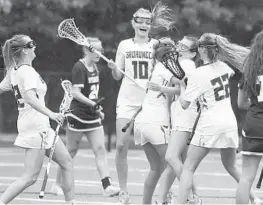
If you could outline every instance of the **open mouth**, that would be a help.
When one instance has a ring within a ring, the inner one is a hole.
[[[138,29],[142,32],[147,32],[147,29],[142,28]]]

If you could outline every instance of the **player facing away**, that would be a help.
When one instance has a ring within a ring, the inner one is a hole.
[[[240,82],[238,97],[238,104],[239,108],[248,110],[246,116],[243,131],[244,136],[242,138],[242,174],[238,186],[236,194],[236,204],[249,204],[249,194],[258,170],[259,164],[261,160],[263,152],[263,137],[263,114],[263,91],[262,87],[263,83],[262,81],[263,77],[262,73],[263,63],[262,57],[263,57],[262,49],[263,43],[263,31],[262,31],[256,35],[250,48],[250,51],[244,63],[243,68],[244,72]]]
[[[172,46],[168,46],[160,44],[160,47],[156,49],[155,54],[155,58],[157,62],[155,65],[149,81],[158,85],[166,87],[163,89],[169,90],[168,94],[159,91],[147,90],[142,106],[142,110],[138,115],[135,120],[134,127],[134,134],[135,144],[142,146],[148,161],[150,165],[150,170],[144,183],[143,199],[142,202],[144,204],[152,204],[152,197],[158,181],[166,165],[165,160],[165,155],[170,134],[170,108],[173,96],[174,95],[180,93],[180,88],[171,86],[175,77],[173,75],[169,70],[167,70],[161,62],[159,62],[162,55],[174,49],[173,44]]]
[[[184,160],[185,160],[188,147],[187,144],[189,140],[195,120],[197,116],[197,109],[196,102],[192,103],[191,108],[186,110],[182,109],[179,100],[177,102],[178,94],[171,106],[171,127],[172,125],[171,135],[169,139],[168,145],[165,158],[167,165],[162,175],[160,183],[157,204],[167,204],[166,197],[176,177],[180,180],[183,164]],[[185,36],[182,40],[178,41],[176,45],[176,50],[179,54],[178,62],[185,73],[185,80],[194,72],[196,68],[199,64],[200,59],[197,50],[198,39],[194,37],[190,36]],[[188,203],[201,203],[201,201],[197,195],[197,191],[194,185],[188,198]],[[170,91],[165,88],[167,87],[160,86],[150,81],[148,84],[149,89],[166,93]],[[180,90],[180,83],[179,79],[174,83]],[[183,93],[179,92],[179,96]]]
[[[179,98],[182,108],[187,109],[191,103],[196,100],[200,103],[201,113],[195,132],[188,150],[187,157],[184,164],[179,186],[179,191],[178,204],[185,204],[190,190],[192,186],[193,179],[193,175],[203,158],[208,154],[211,149],[216,148],[221,150],[221,160],[228,173],[238,182],[240,178],[240,172],[237,166],[236,157],[236,149],[238,146],[238,130],[235,116],[231,106],[229,87],[229,78],[234,75],[234,71],[225,63],[218,59],[222,59],[241,71],[242,63],[240,63],[249,50],[235,44],[231,44],[228,40],[218,35],[207,33],[201,36],[199,40],[198,51],[203,62],[203,65],[198,68],[188,79],[186,90]],[[256,198],[254,194],[250,192],[250,198],[253,202]]]
[[[169,17],[172,11],[161,3],[159,2],[154,8],[152,13],[148,10],[141,8],[135,12],[131,21],[132,26],[135,32],[135,36],[132,38],[124,40],[120,42],[117,50],[115,62],[112,62],[107,65],[112,69],[113,77],[117,80],[123,80],[119,91],[116,109],[116,133],[117,137],[116,154],[115,160],[118,177],[120,188],[119,201],[124,204],[131,203],[127,187],[128,173],[127,154],[133,128],[132,124],[125,133],[120,130],[126,125],[141,106],[145,95],[146,84],[151,73],[154,63],[153,55],[154,49],[160,42],[174,42],[168,38],[157,40],[149,37],[150,28],[159,27],[166,27],[170,28],[172,20]],[[116,68],[122,69],[127,75],[135,80],[141,87],[140,87],[126,77],[120,72]]]
[[[7,188],[0,198],[1,204],[6,204],[13,200],[18,195],[27,188],[35,183],[38,177],[42,167],[45,155],[49,156],[51,146],[54,139],[55,133],[50,127],[49,118],[55,121],[60,125],[63,121],[64,117],[62,114],[53,112],[46,107],[44,98],[47,90],[47,85],[32,66],[32,62],[36,56],[35,54],[36,44],[28,35],[16,35],[9,39],[5,42],[2,49],[4,61],[7,72],[7,74],[3,82],[10,82],[10,90],[12,88],[16,99],[19,113],[17,122],[18,134],[14,144],[19,147],[25,149],[24,171],[23,175]],[[59,164],[62,171],[62,187],[65,197],[66,202],[69,204],[74,204],[74,185],[73,162],[66,148],[61,140],[57,138],[56,146],[52,159]],[[1,87],[1,92],[7,90],[7,86]]]
[[[104,132],[101,120],[104,118],[104,114],[102,113],[101,108],[96,109],[96,103],[98,99],[99,85],[99,72],[96,63],[100,60],[100,56],[90,51],[89,48],[84,46],[82,49],[84,56],[76,62],[72,70],[73,98],[74,98],[71,104],[71,108],[72,112],[66,115],[67,116],[68,124],[66,131],[66,146],[72,158],[76,156],[83,134],[84,134],[90,143],[95,156],[95,161],[101,180],[104,196],[111,196],[118,195],[119,191],[119,188],[112,185],[108,163],[106,154]],[[103,52],[102,42],[97,38],[88,37],[87,40],[90,44],[92,46],[99,51]],[[59,187],[61,183],[61,170],[58,169],[56,181],[51,191],[56,194],[60,194]]]

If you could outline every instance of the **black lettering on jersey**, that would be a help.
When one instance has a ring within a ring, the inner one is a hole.
[[[133,68],[134,72],[134,79],[148,79],[149,76],[148,71],[148,62],[146,61],[132,61]]]
[[[23,105],[25,104],[20,102],[20,101],[22,98],[20,91],[18,87],[18,85],[13,85],[15,86],[12,86],[13,91],[16,99],[18,108],[24,108],[25,105]]]
[[[228,73],[227,73],[223,75],[213,79],[210,81],[212,85],[214,88],[214,92],[215,100],[218,101],[222,100],[229,97],[230,96],[229,81],[229,77]]]
[[[134,58],[138,59],[136,58],[145,59],[150,59],[154,58],[152,56],[152,52],[146,51],[130,51],[126,52],[126,59]]]

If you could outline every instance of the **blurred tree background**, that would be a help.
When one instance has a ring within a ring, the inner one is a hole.
[[[37,43],[37,47],[36,51],[37,57],[34,62],[34,66],[40,73],[48,85],[49,89],[47,96],[47,104],[53,110],[57,110],[63,96],[63,92],[60,86],[60,79],[69,78],[73,64],[81,57],[81,51],[79,46],[69,40],[61,39],[57,36],[57,27],[62,20],[66,18],[74,18],[77,25],[82,33],[88,36],[97,36],[102,40],[105,50],[105,55],[110,58],[114,59],[118,43],[123,39],[129,38],[133,36],[133,30],[130,24],[131,16],[138,8],[142,7],[150,9],[157,3],[157,0],[0,0],[0,13],[1,17],[0,26],[0,41],[2,45],[6,39],[10,38],[13,34],[22,33],[30,35]],[[177,29],[171,32],[159,33],[157,30],[152,32],[153,37],[166,36],[171,36],[175,41],[181,38],[185,35],[193,35],[197,37],[206,32],[212,32],[224,35],[232,41],[242,45],[249,46],[254,35],[263,28],[263,4],[262,0],[164,0],[162,1],[175,11],[174,20]],[[99,64],[101,72],[101,95],[104,96],[111,92],[111,95],[105,100],[103,106],[106,113],[105,125],[106,131],[112,132],[111,128],[115,128],[115,104],[120,83],[113,80],[110,70],[102,60]],[[0,125],[2,131],[16,131],[16,124],[17,110],[12,93],[5,93],[1,98]],[[232,86],[234,110],[240,113],[235,106],[237,77]],[[2,70],[1,75],[4,76],[3,67],[3,59],[0,59],[0,63]]]

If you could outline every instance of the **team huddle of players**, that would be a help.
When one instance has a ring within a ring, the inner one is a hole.
[[[131,23],[135,33],[134,37],[121,41],[118,47],[115,60],[108,63],[114,79],[122,81],[116,107],[116,131],[117,139],[115,160],[118,177],[119,187],[112,186],[106,155],[102,122],[104,115],[101,109],[95,106],[98,99],[99,83],[99,74],[96,64],[101,58],[88,47],[82,46],[83,57],[76,62],[72,70],[73,98],[71,105],[72,112],[67,114],[66,147],[58,137],[53,158],[59,165],[56,181],[53,185],[51,192],[58,194],[64,194],[66,203],[75,205],[73,164],[72,160],[76,155],[84,133],[92,146],[105,197],[118,195],[119,203],[128,204],[132,202],[128,190],[128,170],[127,155],[131,135],[133,132],[135,144],[142,146],[150,166],[150,169],[144,184],[142,204],[152,204],[152,199],[157,183],[160,185],[156,204],[166,204],[173,203],[170,189],[176,177],[180,181],[177,204],[201,204],[193,179],[193,175],[203,158],[214,148],[220,149],[222,162],[227,171],[238,183],[236,198],[237,204],[262,203],[255,195],[251,188],[254,181],[263,151],[263,130],[262,80],[263,52],[263,32],[257,34],[250,49],[231,43],[224,37],[211,33],[205,33],[199,39],[191,36],[186,36],[175,44],[173,40],[167,37],[157,40],[149,37],[150,30],[155,26],[170,27],[173,23],[171,19],[157,13],[169,14],[170,9],[158,2],[158,7],[151,12],[140,7],[133,16]],[[0,94],[6,91],[13,90],[17,101],[19,113],[17,122],[18,132],[15,145],[25,149],[25,167],[23,175],[7,188],[1,197],[0,204],[7,204],[25,189],[36,182],[42,166],[45,155],[49,156],[50,149],[54,138],[54,132],[49,125],[49,118],[62,125],[64,118],[62,114],[53,112],[46,107],[44,99],[47,89],[47,85],[32,66],[35,55],[36,44],[29,36],[18,34],[7,40],[2,49],[6,71],[6,76],[0,84]],[[239,142],[237,122],[230,103],[229,79],[235,74],[235,70],[242,73],[239,90],[238,103],[241,108],[248,109],[244,127],[242,169],[241,174],[236,162],[236,152]],[[168,55],[168,62],[175,62],[185,74],[184,79],[179,79],[161,62],[164,55],[173,53],[178,55]],[[98,51],[103,52],[102,42],[97,38],[87,37],[87,41]],[[122,130],[131,120],[136,119],[124,132]]]

